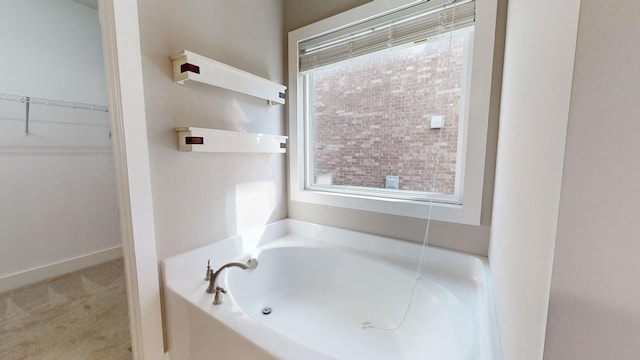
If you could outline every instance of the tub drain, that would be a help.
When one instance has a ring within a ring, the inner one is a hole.
[[[262,313],[263,315],[267,315],[271,314],[272,310],[273,309],[269,307],[265,307],[262,309]]]

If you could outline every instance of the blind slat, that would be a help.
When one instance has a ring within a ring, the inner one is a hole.
[[[337,34],[328,34],[321,37],[304,41],[299,44],[300,71],[302,72],[341,61],[389,48],[417,41],[473,25],[475,21],[475,1],[471,0],[461,3],[454,3],[425,11],[419,12],[390,21],[382,22],[378,19],[373,19],[364,24],[365,29],[345,36],[344,30]],[[363,24],[358,24],[361,29]],[[372,24],[367,28],[368,23]]]

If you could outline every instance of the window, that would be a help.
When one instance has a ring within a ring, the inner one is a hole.
[[[487,64],[486,50],[477,54],[474,48],[477,30],[475,1],[439,2],[432,1],[395,9],[331,30],[329,20],[290,33],[290,80],[290,94],[297,94],[297,99],[291,99],[290,126],[292,137],[292,148],[290,158],[291,196],[294,200],[416,217],[426,217],[426,205],[433,201],[439,209],[432,218],[474,224],[479,223],[488,115],[488,96],[485,106],[472,107],[472,92],[490,83],[481,84],[482,76],[472,77],[479,64]],[[365,9],[357,8],[351,12],[354,18]]]
[[[463,101],[468,90],[464,77],[468,74],[468,55],[474,27],[470,26],[460,30],[446,33],[411,46],[398,47],[342,61],[306,72],[304,93],[308,100],[305,120],[309,150],[306,161],[306,188],[328,191],[356,193],[395,198],[459,202],[460,182],[457,178],[458,166],[463,161],[459,148],[461,131],[467,119]],[[387,182],[387,177],[397,177],[391,185]]]

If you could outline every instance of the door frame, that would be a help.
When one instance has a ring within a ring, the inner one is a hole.
[[[156,247],[145,109],[140,38],[137,1],[125,0],[99,0],[99,8],[109,100],[120,223],[125,269],[133,359],[138,360],[155,360],[165,358],[160,291],[159,271]]]

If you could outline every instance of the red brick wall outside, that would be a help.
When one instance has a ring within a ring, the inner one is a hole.
[[[332,184],[379,188],[384,188],[386,175],[399,176],[399,189],[405,190],[434,192],[448,194],[454,194],[458,139],[458,129],[464,49],[464,36],[453,36],[451,43],[448,36],[398,51],[388,51],[351,60],[314,71],[311,94],[314,100],[312,110],[315,159],[315,177],[331,175]],[[431,116],[444,115],[444,128],[430,129]],[[438,176],[433,186],[435,171]]]

